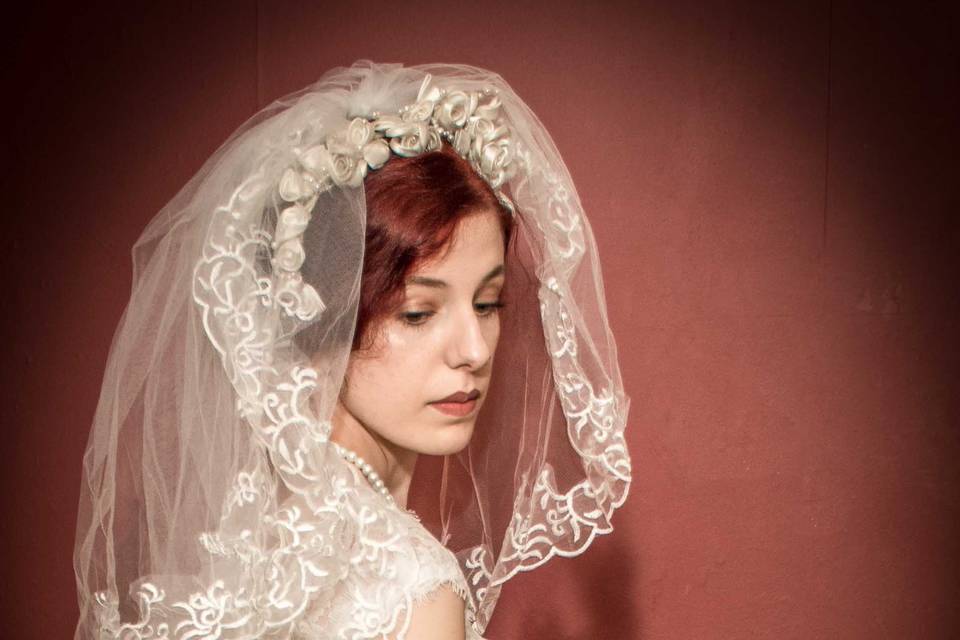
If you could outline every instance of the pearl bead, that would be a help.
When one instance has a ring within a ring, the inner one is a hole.
[[[335,449],[339,455],[358,468],[358,469],[376,491],[382,495],[389,503],[394,504],[395,500],[373,467],[354,452],[341,446],[337,443],[333,443]]]

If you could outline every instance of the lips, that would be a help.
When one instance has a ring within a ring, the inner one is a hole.
[[[473,412],[477,404],[476,399],[479,397],[480,393],[476,388],[469,392],[458,392],[440,400],[428,403],[437,410],[445,414],[457,417],[464,417]]]
[[[469,393],[465,392],[458,392],[439,400],[435,401],[431,404],[465,403],[474,400],[481,394],[477,389],[473,389]]]

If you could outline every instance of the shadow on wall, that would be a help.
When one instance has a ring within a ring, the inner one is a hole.
[[[618,531],[615,526],[615,534],[598,537],[579,560],[553,559],[542,568],[525,577],[537,576],[537,584],[513,590],[513,597],[525,600],[517,628],[523,628],[523,637],[533,640],[629,640],[640,638],[641,626],[639,588],[637,570],[638,561],[632,557],[633,548],[625,531]],[[557,584],[557,578],[550,569],[551,563],[578,563],[564,572],[563,585]],[[490,638],[499,637],[491,630]],[[560,599],[554,599],[550,594],[557,594]],[[543,597],[530,597],[540,593]]]

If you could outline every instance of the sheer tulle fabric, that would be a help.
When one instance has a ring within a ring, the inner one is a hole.
[[[630,459],[622,436],[628,411],[606,313],[597,250],[574,185],[546,130],[499,75],[470,66],[438,65],[407,67],[360,62],[332,70],[310,87],[275,102],[245,123],[149,224],[133,249],[134,289],[114,337],[85,457],[75,557],[81,614],[75,637],[263,638],[328,637],[357,638],[402,632],[423,585],[404,573],[405,561],[391,546],[410,521],[365,486],[329,445],[330,420],[350,353],[359,294],[365,226],[364,186],[331,189],[316,198],[303,238],[303,277],[318,293],[324,310],[308,321],[286,313],[268,256],[283,202],[276,190],[284,171],[310,146],[360,112],[391,112],[414,101],[427,72],[443,87],[497,89],[517,146],[521,169],[505,187],[516,206],[516,231],[508,251],[504,309],[492,383],[469,448],[445,461],[436,496],[437,514],[424,514],[424,523],[458,560],[472,633],[484,632],[504,581],[557,555],[579,555],[597,535],[611,532],[611,513],[625,501],[630,481]],[[358,620],[323,631],[316,616],[345,594],[345,585],[374,585],[352,595],[366,606]]]

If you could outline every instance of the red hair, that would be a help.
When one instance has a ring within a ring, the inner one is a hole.
[[[370,171],[364,181],[366,204],[366,231],[359,306],[352,350],[368,349],[371,340],[370,329],[400,306],[404,298],[406,278],[419,266],[440,256],[448,246],[459,223],[468,215],[491,210],[496,212],[504,235],[505,246],[509,245],[513,227],[512,213],[501,204],[490,185],[449,144],[444,143],[439,150],[412,157],[394,157],[378,170]]]

